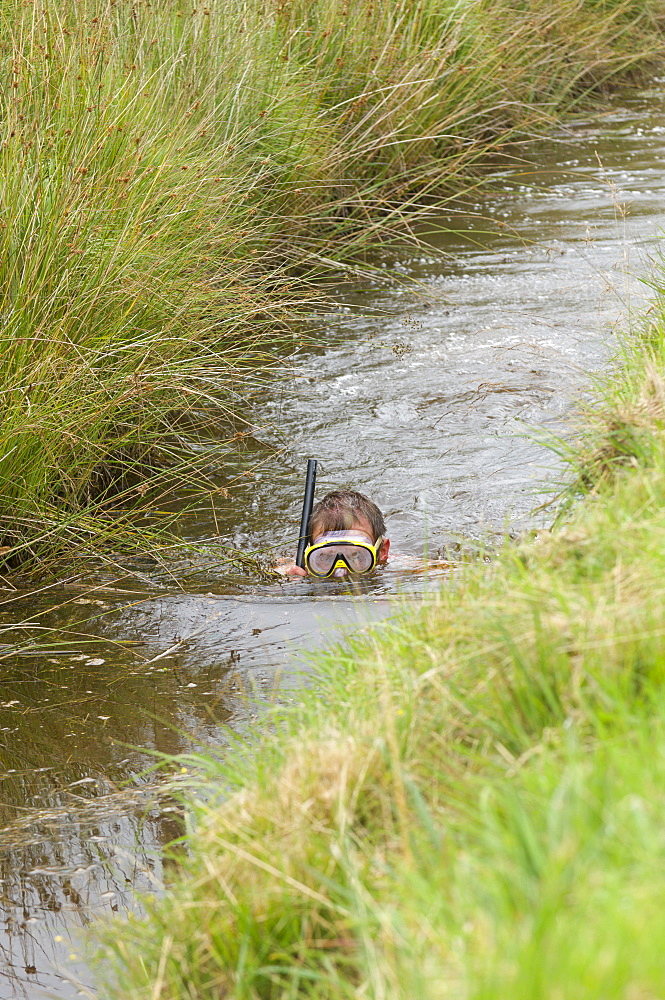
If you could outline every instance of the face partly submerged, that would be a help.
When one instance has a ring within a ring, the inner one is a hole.
[[[357,576],[371,572],[378,565],[387,561],[390,545],[389,539],[380,537],[375,540],[370,524],[363,519],[357,519],[347,530],[322,532],[315,536],[305,554],[306,567],[309,574],[319,578],[342,578],[348,575]]]

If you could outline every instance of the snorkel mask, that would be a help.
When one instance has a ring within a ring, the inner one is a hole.
[[[326,532],[318,537],[313,544],[310,540],[309,527],[313,507],[317,465],[316,460],[310,459],[307,465],[307,473],[296,561],[296,566],[307,571],[311,576],[321,579],[328,578],[338,574],[343,575],[347,572],[356,576],[369,573],[377,566],[383,539],[382,535],[374,541],[365,531],[351,529]]]
[[[304,552],[305,567],[310,575],[319,578],[330,578],[338,569],[345,570],[354,575],[366,574],[374,570],[378,562],[379,554],[383,539],[381,535],[374,543],[364,531],[347,530],[343,531],[329,531],[318,537],[315,543],[309,545]]]

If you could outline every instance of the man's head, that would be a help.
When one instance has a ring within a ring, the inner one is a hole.
[[[361,493],[348,489],[330,491],[313,508],[309,524],[310,542],[315,543],[324,533],[335,531],[359,531],[367,534],[374,544],[380,536],[383,540],[378,555],[378,562],[383,563],[387,561],[390,543],[386,536],[386,526],[382,513],[376,504]]]

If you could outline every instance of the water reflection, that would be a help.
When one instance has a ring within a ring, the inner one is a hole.
[[[226,724],[251,733],[253,713],[246,691],[269,700],[279,680],[281,698],[296,697],[307,667],[294,665],[290,654],[389,614],[388,593],[436,585],[436,578],[415,582],[405,567],[379,573],[358,595],[331,583],[257,583],[242,576],[220,582],[215,545],[287,550],[297,529],[305,459],[314,454],[320,461],[319,491],[346,483],[369,493],[387,513],[393,547],[409,556],[449,551],[454,539],[532,523],[533,485],[553,459],[524,433],[533,424],[557,430],[586,384],[586,371],[603,366],[612,347],[612,324],[636,306],[641,294],[629,274],[665,222],[665,110],[659,89],[596,123],[583,123],[547,143],[533,143],[521,155],[532,162],[497,168],[489,194],[466,209],[471,242],[443,232],[431,237],[431,250],[386,255],[386,269],[418,279],[430,298],[415,298],[405,286],[372,284],[337,290],[335,310],[317,348],[291,359],[291,373],[254,410],[255,427],[234,470],[219,484],[235,488],[183,521],[183,538],[210,538],[210,563],[192,564],[187,593],[147,561],[130,577],[87,594],[70,585],[32,597],[8,593],[0,614],[3,643],[23,642],[26,656],[0,658],[3,681],[0,708],[0,838],[3,913],[0,997],[76,996],[88,980],[75,932],[95,915],[135,905],[134,887],[147,890],[167,879],[162,850],[181,830],[167,786],[150,771],[152,751],[174,753],[202,745],[224,752]],[[27,655],[36,636],[51,628],[47,653]]]

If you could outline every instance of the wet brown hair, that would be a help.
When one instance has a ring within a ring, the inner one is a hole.
[[[309,533],[312,540],[324,532],[348,530],[360,518],[365,519],[370,525],[375,542],[379,536],[385,536],[386,527],[383,515],[377,505],[361,493],[348,489],[330,491],[319,502],[314,505],[309,524]]]

